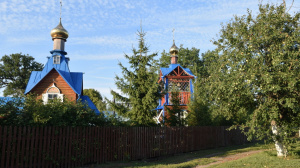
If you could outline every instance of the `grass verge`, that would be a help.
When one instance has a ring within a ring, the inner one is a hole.
[[[157,158],[153,162],[153,158],[150,162],[150,160],[137,161],[125,162],[116,162],[104,164],[97,165],[92,167],[96,168],[100,167],[111,168],[119,167],[128,168],[150,168],[154,167],[163,168],[185,168],[194,167],[198,165],[205,165],[217,161],[214,159],[212,159],[205,156],[211,155],[209,156],[223,155],[221,156],[232,155],[238,153],[250,151],[254,150],[267,149],[271,148],[271,146],[270,145],[258,144],[259,143],[253,144],[254,143],[250,144],[235,146],[220,148],[199,151],[180,154],[166,157]]]
[[[285,158],[283,158],[277,157],[277,155],[276,151],[273,147],[271,150],[266,151],[256,154],[237,160],[231,161],[216,165],[211,166],[208,168],[237,168],[241,167],[262,168],[296,168],[300,167],[300,141],[295,142],[297,143],[292,144],[292,146],[289,151],[290,151],[290,155]],[[271,145],[274,146],[274,144]]]

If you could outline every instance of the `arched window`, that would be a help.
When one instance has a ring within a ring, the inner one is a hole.
[[[56,87],[54,83],[53,84],[52,86],[48,88],[46,93],[42,95],[42,97],[44,104],[47,104],[49,100],[58,99],[60,99],[62,103],[63,101],[63,93],[62,95],[59,89],[59,88]]]

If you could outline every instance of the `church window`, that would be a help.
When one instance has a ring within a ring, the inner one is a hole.
[[[60,64],[60,56],[59,55],[55,55],[53,58],[53,64]]]
[[[56,87],[54,83],[52,86],[48,88],[46,93],[42,95],[42,97],[44,104],[47,104],[50,100],[59,99],[60,99],[61,102],[63,102],[63,93],[62,95],[59,89],[59,88]]]
[[[49,94],[48,92],[48,100],[53,100],[57,98],[59,96],[56,94]]]

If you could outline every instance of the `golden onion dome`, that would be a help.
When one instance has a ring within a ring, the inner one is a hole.
[[[61,21],[61,19],[59,23],[54,29],[52,29],[50,33],[52,38],[53,39],[57,39],[55,38],[61,39],[67,40],[65,39],[67,39],[69,35],[67,30],[62,26]]]
[[[173,54],[177,55],[179,50],[177,46],[175,45],[175,41],[173,41],[173,44],[170,49],[170,54],[172,54],[173,56]]]

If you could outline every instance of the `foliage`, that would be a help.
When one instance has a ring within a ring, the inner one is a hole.
[[[18,123],[19,123],[20,118],[19,114],[22,112],[22,108],[23,102],[21,98],[8,98],[2,97],[0,100],[0,125],[14,125]]]
[[[123,77],[116,75],[116,82],[117,88],[121,90],[122,95],[114,91],[110,91],[116,102],[108,101],[111,108],[119,115],[130,119],[133,125],[147,126],[155,124],[153,118],[156,114],[155,110],[154,110],[157,105],[157,101],[160,97],[158,84],[156,83],[157,77],[154,66],[155,62],[154,58],[157,54],[155,53],[148,56],[148,48],[144,41],[145,34],[142,29],[138,32],[139,40],[139,44],[138,49],[132,48],[133,54],[132,56],[125,55],[125,57],[128,61],[130,65],[130,68],[125,67],[122,63],[118,63],[122,70]]]
[[[171,106],[167,106],[167,116],[163,119],[165,120],[165,124],[169,126],[185,126],[186,124],[184,116],[184,112],[180,107],[180,95],[178,89],[172,88],[171,91],[171,100],[169,100],[172,104]]]
[[[194,84],[194,93],[192,97],[188,106],[189,113],[187,118],[187,122],[189,126],[207,126],[211,125],[218,126],[231,126],[234,122],[239,124],[238,118],[233,118],[226,120],[226,117],[218,113],[218,109],[214,108],[213,102],[209,100],[210,92],[207,88],[211,85],[208,81],[209,77],[209,68],[213,68],[215,63],[217,60],[216,55],[218,54],[214,51],[208,51],[202,54],[201,64],[198,67],[199,71],[195,72],[196,77],[197,76],[196,80]]]
[[[213,125],[212,122],[211,110],[210,112],[208,103],[204,100],[204,96],[200,94],[203,92],[198,91],[198,88],[201,88],[197,85],[200,83],[196,83],[195,87],[195,91],[193,97],[188,105],[188,109],[189,113],[187,117],[187,125],[190,126],[206,126]]]
[[[243,124],[251,129],[247,132],[249,138],[257,137],[261,139],[265,138],[274,139],[284,144],[288,144],[291,137],[299,126],[300,120],[300,99],[299,94],[300,88],[299,45],[300,37],[299,22],[300,14],[299,12],[292,16],[285,11],[285,6],[263,5],[259,5],[259,13],[254,17],[249,10],[247,15],[240,17],[236,17],[221,28],[220,39],[213,41],[217,47],[215,51],[217,55],[213,56],[212,61],[208,69],[209,76],[207,82],[207,89],[210,95],[211,107],[217,114],[225,116],[228,119],[234,119],[236,124]],[[271,122],[275,123],[279,130],[277,136],[272,135],[271,130]]]
[[[0,118],[0,125],[9,125],[22,126],[26,125],[39,126],[89,126],[94,125],[101,126],[107,124],[103,114],[97,115],[89,108],[79,102],[77,103],[71,102],[65,99],[63,103],[59,100],[55,100],[51,101],[46,104],[43,104],[42,100],[36,100],[35,96],[31,95],[27,95],[27,96],[21,103],[16,101],[11,101],[7,103],[1,103],[0,110],[1,114],[6,117]]]
[[[103,98],[100,93],[100,92],[94,89],[84,89],[83,91],[83,95],[85,95],[89,96],[89,97],[95,105],[99,111],[104,111],[108,110],[106,108],[106,103],[103,99]]]
[[[25,91],[29,78],[32,71],[38,71],[42,70],[43,66],[43,64],[36,62],[32,56],[27,55],[23,55],[20,53],[16,53],[18,54],[5,55],[1,58],[0,63],[0,88],[6,87],[3,92],[4,96],[20,96],[24,95],[24,91]]]

